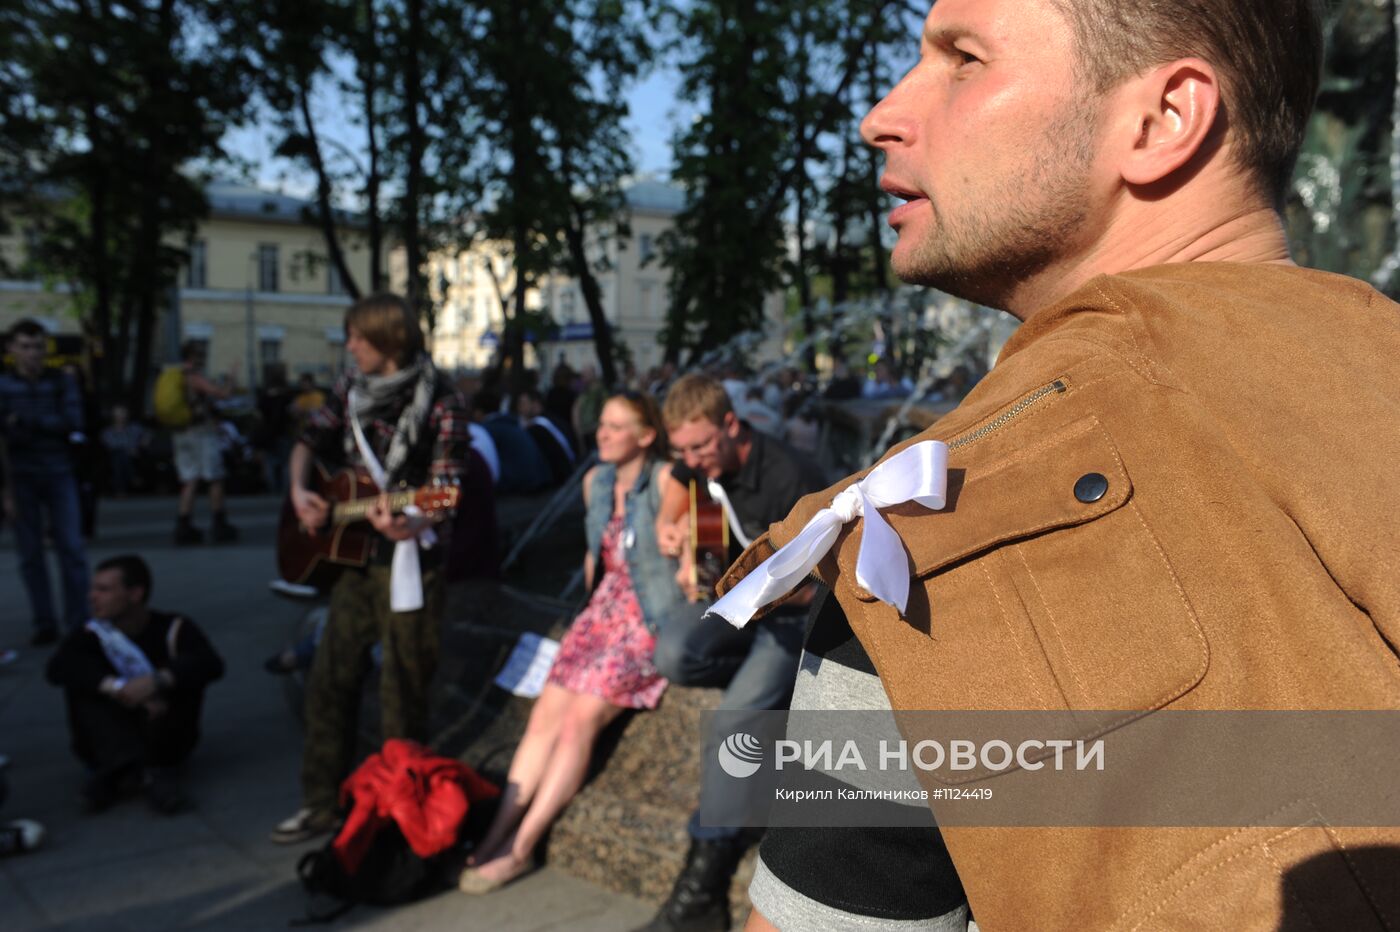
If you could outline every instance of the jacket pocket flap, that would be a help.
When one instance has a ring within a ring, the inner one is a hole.
[[[1049,530],[1082,524],[1118,509],[1131,497],[1132,485],[1116,448],[1097,418],[1091,415],[1072,422],[1044,440],[999,459],[980,463],[973,455],[959,456],[955,449],[950,457],[948,506],[935,514],[913,503],[890,508],[883,513],[904,542],[913,562],[913,575],[922,578],[963,559],[1003,543]],[[859,597],[869,602],[875,598],[862,590]]]

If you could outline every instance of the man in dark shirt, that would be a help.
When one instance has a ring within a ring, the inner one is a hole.
[[[302,779],[303,807],[273,830],[272,841],[290,845],[329,831],[334,826],[339,786],[350,771],[358,730],[356,712],[364,680],[370,671],[370,650],[377,641],[383,650],[379,684],[381,737],[427,741],[428,689],[438,660],[443,599],[443,546],[429,530],[447,515],[392,514],[383,496],[366,516],[376,533],[368,566],[344,571],[333,586],[327,622],[307,682]],[[313,456],[326,464],[364,467],[380,488],[458,482],[464,478],[471,449],[466,414],[457,391],[428,358],[415,312],[402,297],[378,293],[359,300],[346,313],[346,350],[355,359],[356,371],[341,380],[322,409],[312,414],[290,460],[291,500],[301,524],[310,531],[323,531],[332,505],[307,486]]]
[[[730,526],[731,559],[773,522],[782,519],[799,497],[823,487],[825,481],[811,462],[774,437],[758,432],[738,418],[721,383],[703,376],[691,375],[679,379],[667,393],[663,413],[672,447],[684,460],[672,474],[679,481],[704,483],[723,506]],[[759,712],[786,708],[792,694],[810,591],[744,629],[736,629],[718,619],[702,619],[711,593],[692,593],[697,601],[659,627],[654,663],[662,674],[678,685],[725,688],[720,708],[729,712]],[[701,805],[690,821],[691,849],[671,895],[648,930],[728,928],[728,886],[745,847],[739,828],[701,824],[701,811],[712,811],[711,787],[728,785],[719,774],[717,755],[707,752],[702,764]],[[657,528],[662,550],[683,559],[679,579],[689,584],[688,521]],[[710,747],[723,740],[726,734],[710,734]]]
[[[167,815],[187,805],[172,769],[188,757],[197,742],[204,689],[224,674],[224,664],[202,631],[189,618],[148,609],[152,582],[149,567],[139,556],[123,555],[102,562],[94,573],[90,595],[94,617],[85,626],[67,636],[48,663],[47,679],[64,689],[73,749],[92,774],[82,791],[88,808],[98,812],[117,800],[124,791],[144,783],[151,807]]]
[[[44,513],[59,557],[63,589],[64,626],[69,632],[79,629],[86,617],[88,570],[82,538],[79,496],[69,448],[70,438],[84,429],[82,402],[75,381],[65,373],[45,368],[48,334],[39,323],[26,319],[12,326],[6,343],[14,362],[14,371],[0,374],[0,463],[8,482],[3,494],[4,517],[13,523],[20,560],[20,569],[33,613],[33,645],[50,644],[58,639],[58,627],[44,554]]]

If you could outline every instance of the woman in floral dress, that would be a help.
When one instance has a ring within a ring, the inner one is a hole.
[[[664,428],[656,403],[648,396],[631,392],[611,397],[603,407],[596,435],[600,464],[589,471],[583,482],[589,541],[584,563],[585,583],[593,593],[564,638],[547,683],[532,710],[527,728],[513,759],[498,813],[460,878],[459,887],[467,893],[487,893],[532,869],[534,849],[545,831],[582,786],[597,737],[624,709],[655,709],[667,684],[652,664],[655,623],[685,598],[675,582],[676,562],[660,553],[654,533],[661,494],[670,472]]]

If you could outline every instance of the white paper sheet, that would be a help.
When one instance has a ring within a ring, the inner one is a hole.
[[[521,635],[515,647],[495,681],[496,685],[518,696],[534,699],[541,693],[560,646],[560,642],[527,632]]]

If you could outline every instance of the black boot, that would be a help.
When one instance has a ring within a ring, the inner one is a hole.
[[[203,544],[204,536],[202,532],[193,526],[190,515],[179,515],[177,519],[174,535],[174,542],[178,546]]]
[[[239,536],[238,530],[228,522],[225,512],[219,511],[213,515],[212,527],[211,531],[213,540],[220,543],[237,541]]]
[[[728,894],[731,881],[744,852],[744,844],[739,838],[714,840],[692,840],[683,869],[677,879],[668,899],[651,922],[635,932],[726,932],[730,927]]]

